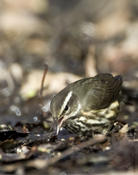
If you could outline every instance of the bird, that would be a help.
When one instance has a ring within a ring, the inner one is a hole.
[[[100,73],[93,77],[84,78],[74,82],[70,84],[58,93],[53,97],[50,104],[50,108],[56,127],[56,136],[62,127],[65,127],[69,132],[77,134],[80,136],[90,135],[91,136],[95,134],[104,134],[104,135],[108,134],[115,122],[119,111],[120,99],[120,95],[122,84],[122,79],[121,75],[114,76],[109,73]]]

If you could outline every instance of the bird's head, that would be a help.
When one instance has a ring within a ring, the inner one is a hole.
[[[81,109],[81,103],[80,105],[79,100],[77,96],[71,91],[66,91],[65,89],[65,91],[63,90],[54,97],[51,102],[50,107],[52,115],[53,116],[56,127],[56,134],[58,134],[60,129],[66,121],[72,117],[73,117],[79,114]]]

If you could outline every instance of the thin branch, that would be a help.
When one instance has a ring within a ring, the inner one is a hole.
[[[44,65],[45,67],[43,75],[41,82],[40,90],[39,95],[40,93],[40,97],[42,100],[43,94],[44,84],[46,75],[48,71],[48,65],[46,64]]]
[[[59,155],[55,155],[57,156],[51,158],[47,160],[42,160],[42,164],[40,165],[41,160],[40,159],[38,160],[32,161],[27,165],[31,166],[29,165],[35,165],[35,167],[39,169],[43,168],[47,168],[49,166],[53,165],[62,159],[66,158],[66,157],[71,155],[75,153],[80,151],[81,150],[85,148],[96,144],[105,142],[106,141],[106,137],[102,135],[103,136],[99,136],[95,138],[93,138],[89,139],[91,140],[85,141],[77,145],[75,145],[72,147],[64,151]]]

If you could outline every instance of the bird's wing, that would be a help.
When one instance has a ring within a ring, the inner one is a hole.
[[[110,103],[117,99],[119,92],[121,88],[122,80],[120,76],[113,77],[112,75],[108,74],[104,74],[104,77],[103,74],[100,74],[95,77],[94,78],[89,86],[89,89],[86,93],[84,102],[88,104],[84,104],[84,105],[86,108],[86,110],[95,109],[102,109],[107,107],[111,104]]]

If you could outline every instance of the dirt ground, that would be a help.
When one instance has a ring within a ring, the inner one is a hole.
[[[29,1],[25,0],[20,1],[16,0],[12,1],[8,0],[4,0],[0,2],[0,103],[0,175],[40,175],[47,174],[51,175],[86,174],[112,175],[116,174],[125,175],[134,175],[138,174],[138,0],[104,0],[100,1],[94,0],[72,0],[68,1],[62,0],[33,0]],[[94,76],[99,73],[105,73],[105,71],[114,75],[120,74],[123,78],[122,95],[122,100],[120,112],[116,124],[119,124],[119,128],[108,136],[97,136],[87,139],[81,139],[74,134],[70,134],[64,127],[60,132],[57,138],[54,137],[53,124],[53,119],[49,108],[52,97],[70,83],[84,77]],[[45,68],[46,63],[48,66],[48,71],[46,76],[43,97],[40,97],[40,90],[43,73]]]

